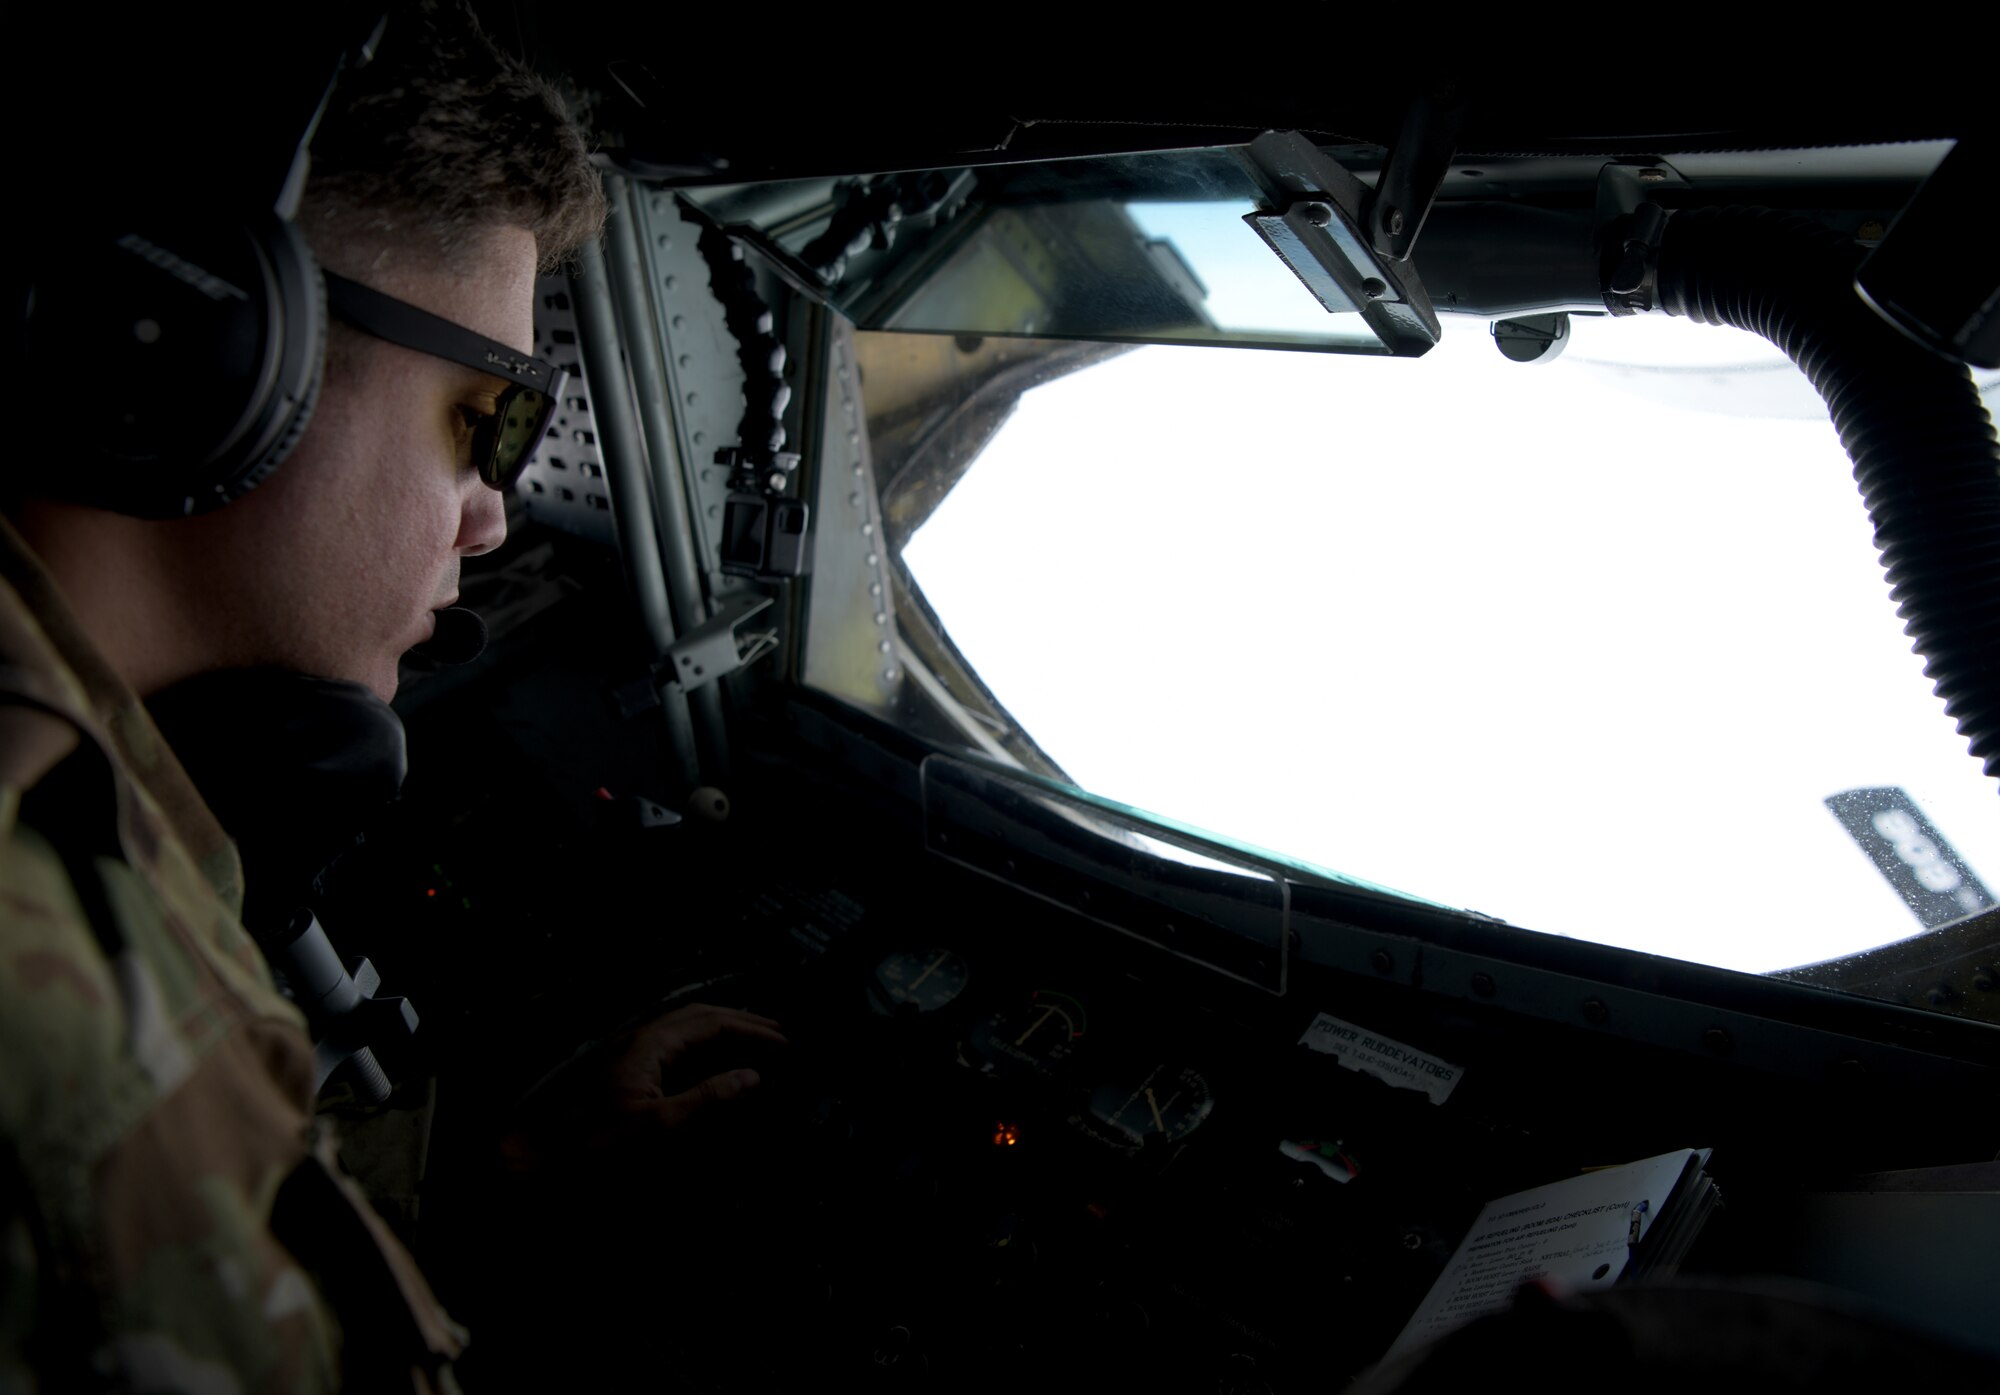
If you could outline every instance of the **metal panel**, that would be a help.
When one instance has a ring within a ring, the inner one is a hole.
[[[887,717],[894,711],[906,678],[893,623],[892,571],[884,550],[878,499],[853,340],[853,326],[844,319],[832,317],[821,422],[808,481],[815,492],[814,574],[809,588],[803,682],[874,714]]]
[[[744,377],[737,356],[737,342],[726,325],[722,306],[711,290],[709,269],[697,246],[702,225],[685,217],[675,196],[660,191],[638,191],[636,202],[641,248],[650,269],[649,289],[658,312],[655,318],[683,468],[683,480],[700,566],[711,612],[721,599],[756,586],[752,581],[720,570],[719,534],[728,491],[728,469],[714,464],[716,449],[735,444],[743,410]]]
[[[592,408],[594,386],[580,340],[571,285],[567,277],[557,273],[538,280],[535,319],[536,355],[569,370],[569,385],[545,444],[515,486],[531,520],[612,548],[617,544],[597,424]]]

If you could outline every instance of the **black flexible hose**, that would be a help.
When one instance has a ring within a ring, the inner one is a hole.
[[[2000,778],[2000,453],[1990,418],[1966,368],[1917,346],[1869,310],[1852,287],[1859,251],[1849,240],[1800,216],[1763,208],[1694,209],[1673,215],[1660,239],[1657,280],[1659,309],[1699,321],[1741,327],[1770,340],[1798,365],[1827,403],[1870,515],[1892,597],[1940,698],[1987,775]]]

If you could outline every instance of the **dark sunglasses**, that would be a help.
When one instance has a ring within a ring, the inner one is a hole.
[[[357,328],[383,340],[508,380],[511,385],[500,394],[495,414],[481,416],[473,428],[472,461],[483,481],[495,489],[510,489],[536,454],[548,430],[567,383],[567,371],[546,361],[524,357],[506,345],[354,281],[326,271],[324,275],[329,309]]]

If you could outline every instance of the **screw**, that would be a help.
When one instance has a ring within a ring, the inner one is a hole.
[[[1994,969],[1988,966],[1980,965],[1972,968],[1970,981],[1973,987],[1982,992],[1993,992],[1997,983]]]
[[[143,318],[134,323],[132,330],[134,337],[143,344],[152,345],[161,338],[161,328],[157,321],[149,318]]]
[[[1386,974],[1394,971],[1394,961],[1392,956],[1385,950],[1378,949],[1370,955],[1370,965],[1377,971]]]
[[[786,487],[787,477],[783,472],[774,470],[766,478],[766,484],[769,489],[774,492],[782,491]]]
[[[1399,209],[1391,207],[1386,210],[1385,221],[1386,226],[1391,235],[1400,235],[1404,230],[1406,222],[1403,212]]]
[[[1388,289],[1385,282],[1375,278],[1368,278],[1362,282],[1362,289],[1365,297],[1371,300],[1381,299],[1386,294]]]
[[[1638,177],[1641,182],[1652,183],[1661,183],[1667,179],[1667,172],[1661,169],[1648,167],[1638,171]]]
[[[1333,209],[1323,202],[1310,202],[1300,207],[1301,216],[1311,225],[1317,227],[1327,227],[1333,219]]]
[[[1414,1251],[1422,1248],[1423,1242],[1421,1236],[1415,1232],[1404,1233],[1401,1243],[1406,1250]]]
[[[1703,1033],[1703,1043],[1710,1052],[1719,1056],[1728,1056],[1733,1050],[1733,1041],[1728,1031],[1720,1027],[1712,1027]]]
[[[1934,1007],[1942,1007],[1951,1001],[1954,995],[1949,984],[1941,982],[1930,988],[1926,995],[1927,1002]]]
[[[1886,235],[1886,225],[1879,219],[1870,219],[1863,222],[1857,229],[1856,236],[1858,240],[1866,242],[1879,242]]]
[[[1609,1009],[1601,999],[1592,998],[1584,1001],[1581,1006],[1584,1018],[1593,1025],[1604,1025],[1609,1019]]]
[[[1479,997],[1488,998],[1494,997],[1497,991],[1497,986],[1492,976],[1484,973],[1475,973],[1471,979],[1471,986],[1474,993]]]

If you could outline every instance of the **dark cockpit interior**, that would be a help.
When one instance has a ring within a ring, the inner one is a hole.
[[[291,697],[224,694],[154,713],[197,777],[212,729],[336,754],[209,776],[215,809],[297,808],[289,826],[239,816],[248,885],[298,887],[325,939],[324,1097],[383,1211],[468,1330],[464,1389],[1338,1390],[1380,1363],[1495,1198],[1692,1148],[1721,1201],[1646,1287],[1601,1273],[1561,1301],[1656,1302],[1650,1321],[1494,1337],[1521,1377],[1977,1385],[2000,1359],[2000,662],[1999,267],[1986,208],[2000,164],[1987,88],[1968,79],[1852,86],[1798,71],[1774,87],[1598,82],[1589,90],[1422,71],[1181,91],[906,91],[858,60],[794,73],[739,32],[549,4],[481,6],[494,35],[562,86],[589,124],[612,209],[604,240],[537,285],[536,354],[570,375],[549,436],[509,497],[506,546],[465,564],[461,600],[484,634],[410,655],[388,735],[287,722]],[[584,1148],[540,1087],[634,1022],[699,1001],[781,1021],[790,1048],[684,1067],[755,1065],[763,1086],[660,1148]],[[529,1176],[495,1165],[495,1139],[525,1115],[559,1160]],[[1713,677],[1674,658],[1683,642],[1730,656]],[[1373,1376],[1460,1389],[1442,1366]],[[1681,596],[1728,630],[1676,619]]]

